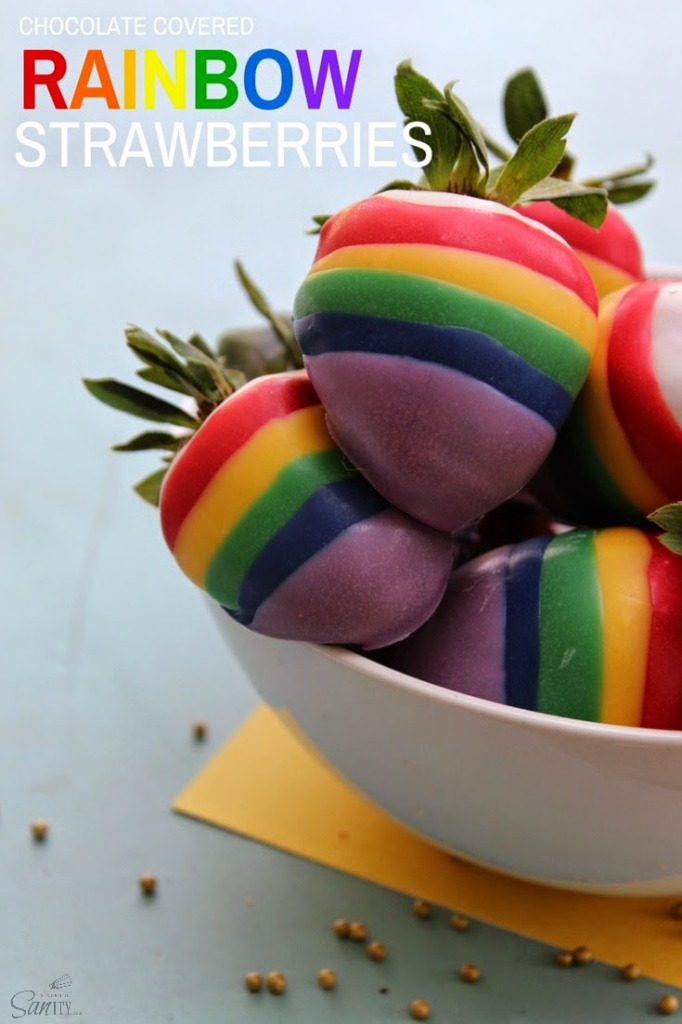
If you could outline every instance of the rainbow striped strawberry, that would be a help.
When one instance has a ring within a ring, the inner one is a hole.
[[[662,729],[682,729],[682,558],[654,536],[629,527],[579,531],[535,538],[486,553],[456,571],[437,614],[410,637],[381,654],[382,661],[402,671],[446,688],[525,709],[597,722]]]
[[[324,222],[315,261],[294,302],[295,330],[310,378],[326,409],[331,436],[386,498],[423,522],[442,530],[457,531],[518,491],[544,462],[586,376],[596,337],[597,296],[591,276],[566,242],[508,207],[538,194],[570,198],[574,191],[604,214],[605,194],[548,178],[563,152],[571,115],[537,124],[521,141],[517,151],[503,167],[491,169],[481,131],[448,87],[442,95],[408,65],[400,65],[397,84],[406,114],[419,106],[434,121],[434,138],[443,139],[443,128],[457,159],[443,180],[440,150],[426,171],[433,174],[432,189],[392,189],[349,206]]]
[[[176,356],[165,352],[150,336],[133,328],[127,337],[135,353],[175,376],[199,404],[198,418],[114,381],[85,381],[91,392],[109,404],[157,420],[165,418],[187,430],[180,435],[143,435],[119,450],[164,447],[169,452],[156,495],[151,496],[149,480],[142,486],[143,494],[158,500],[162,533],[181,570],[238,621],[257,632],[288,639],[379,647],[408,634],[435,610],[447,583],[453,559],[453,540],[393,508],[348,461],[329,436],[322,407],[303,369],[259,377],[241,385],[206,350],[171,339]]]
[[[530,490],[554,516],[578,525],[647,524],[647,517],[657,508],[682,498],[682,281],[651,281],[635,283],[603,299],[600,307],[598,341],[588,379],[548,459],[530,485]]]

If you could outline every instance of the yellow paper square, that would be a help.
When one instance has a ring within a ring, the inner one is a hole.
[[[626,898],[573,893],[521,881],[463,862],[424,840],[390,818],[338,774],[284,716],[261,706],[173,802],[174,810],[390,888],[437,903],[561,949],[587,943],[597,958],[617,966],[634,961],[647,976],[682,987],[682,945],[678,923],[670,917],[670,898]],[[390,855],[400,848],[400,858]]]

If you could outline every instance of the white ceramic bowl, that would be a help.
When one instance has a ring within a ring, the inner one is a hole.
[[[585,723],[507,707],[443,689],[389,669],[344,649],[263,638],[235,623],[216,605],[211,605],[220,629],[262,698],[274,708],[285,708],[331,764],[394,818],[450,852],[484,866],[538,882],[578,890],[625,895],[678,895],[682,889],[682,733]]]

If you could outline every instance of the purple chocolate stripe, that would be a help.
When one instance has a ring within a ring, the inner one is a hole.
[[[455,370],[409,358],[356,352],[332,353],[307,358],[307,368],[314,387],[328,411],[328,425],[335,440],[381,494],[422,521],[443,530],[455,531],[465,526],[518,491],[537,470],[553,445],[555,432],[545,419],[485,384]]]

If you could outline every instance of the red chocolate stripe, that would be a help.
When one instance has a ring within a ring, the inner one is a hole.
[[[215,410],[176,457],[164,481],[160,503],[161,526],[164,538],[171,549],[186,516],[212,478],[229,458],[262,426],[271,420],[286,416],[299,409],[318,404],[319,400],[304,372],[286,374],[279,374],[267,379],[261,378],[246,385]]]
[[[564,242],[560,242],[533,223],[511,213],[495,212],[495,204],[490,203],[490,211],[462,206],[432,205],[375,196],[338,212],[322,228],[316,260],[339,248],[368,244],[430,244],[473,251],[510,260],[542,274],[574,292],[594,311],[597,307],[597,296],[591,276],[578,259],[574,257]]]
[[[682,605],[679,598],[682,593],[682,557],[668,550],[655,538],[651,538],[652,555],[648,573],[652,607],[652,618],[641,726],[650,728],[682,730]]]
[[[638,459],[651,478],[674,499],[682,496],[679,492],[682,478],[682,432],[669,410],[659,388],[652,362],[651,329],[652,311],[661,287],[661,282],[649,281],[630,286],[618,303],[608,341],[607,364],[608,385],[614,410]]]

